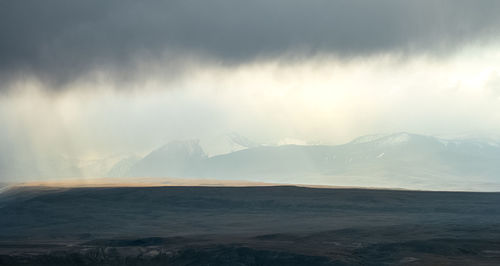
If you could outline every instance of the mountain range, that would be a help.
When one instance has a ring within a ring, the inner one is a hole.
[[[153,151],[143,158],[127,159],[117,163],[110,172],[109,176],[134,177],[164,177],[197,178],[232,179],[271,182],[351,186],[452,190],[500,190],[500,143],[487,139],[458,139],[452,140],[429,136],[407,133],[394,133],[396,134],[363,136],[343,145],[291,145],[269,146],[253,144],[228,153],[208,156],[198,140],[173,141]]]

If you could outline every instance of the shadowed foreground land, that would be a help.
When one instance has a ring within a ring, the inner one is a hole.
[[[500,193],[430,192],[350,189],[324,189],[278,186],[274,187],[135,187],[109,188],[57,188],[31,187],[15,188],[0,194],[0,265],[472,265],[500,265]]]

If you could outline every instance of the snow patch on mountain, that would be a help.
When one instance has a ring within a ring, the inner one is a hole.
[[[385,134],[375,134],[373,135],[368,135],[359,137],[350,142],[352,144],[359,144],[366,143],[378,140],[389,135]]]
[[[396,145],[410,141],[411,137],[410,134],[406,133],[399,133],[397,134],[391,135],[383,138],[381,139],[379,144],[384,145]]]
[[[396,145],[408,142],[412,139],[415,135],[403,132],[402,133],[388,134],[384,134],[370,135],[359,137],[350,142],[349,144],[360,144],[375,143],[379,145]]]

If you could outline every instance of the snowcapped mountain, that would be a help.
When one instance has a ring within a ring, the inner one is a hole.
[[[396,187],[426,189],[467,189],[478,184],[486,186],[500,184],[500,143],[487,139],[457,139],[453,140],[407,133],[395,133],[397,134],[364,136],[342,145],[331,146],[323,145],[302,145],[256,146],[210,157],[206,155],[198,141],[174,142],[154,151],[133,165],[127,176],[161,176],[229,179],[242,179],[258,181],[336,185],[383,187]]]

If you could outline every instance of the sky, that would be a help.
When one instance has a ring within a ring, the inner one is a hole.
[[[240,0],[102,1],[33,0],[29,1],[0,1],[0,170],[0,177],[32,175],[24,166],[28,164],[52,171],[62,171],[70,166],[60,161],[82,160],[88,161],[117,156],[142,155],[172,140],[197,138],[206,139],[234,132],[260,143],[340,144],[362,135],[403,131],[431,135],[470,134],[488,136],[500,136],[500,1],[471,1],[405,1],[267,0],[245,1]]]

